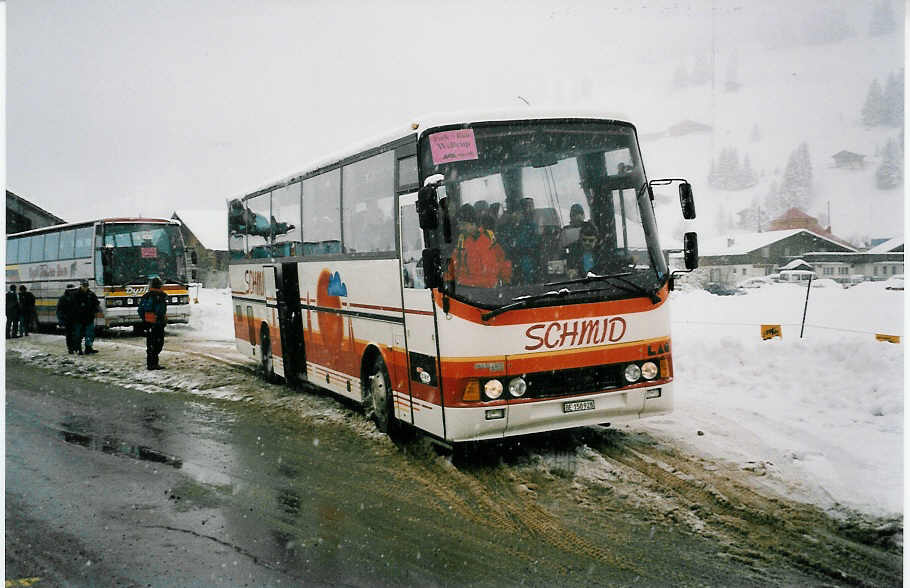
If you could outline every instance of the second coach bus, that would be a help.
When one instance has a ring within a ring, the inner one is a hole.
[[[658,241],[651,185],[678,182],[684,218],[695,217],[691,188],[685,180],[647,180],[633,124],[610,118],[521,114],[420,120],[408,129],[228,201],[230,274],[237,348],[261,364],[266,374],[318,386],[361,403],[383,432],[410,425],[450,444],[639,418],[673,410],[673,372],[668,297],[674,279]],[[687,233],[684,248],[687,269],[697,265],[696,234]]]
[[[56,305],[67,284],[78,285],[81,280],[86,280],[99,299],[102,311],[96,318],[96,327],[131,326],[138,328],[141,323],[136,310],[141,296],[146,292],[151,277],[159,277],[168,296],[168,323],[185,323],[189,321],[190,313],[187,273],[188,255],[177,220],[156,218],[109,218],[97,220],[51,226],[9,235],[6,244],[6,284],[25,285],[35,296],[38,325],[52,326],[57,324]]]

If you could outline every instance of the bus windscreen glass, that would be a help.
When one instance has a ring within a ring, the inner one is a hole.
[[[438,241],[442,246],[444,287],[451,295],[486,308],[497,307],[523,297],[540,297],[541,304],[556,303],[541,295],[566,289],[557,298],[562,302],[628,298],[654,294],[667,280],[667,266],[659,247],[655,223],[634,128],[623,123],[571,121],[526,121],[518,123],[496,123],[427,133],[419,143],[422,178],[441,173],[445,179],[437,192],[443,206]]]
[[[113,249],[112,255],[105,260],[111,283],[116,284],[146,284],[151,277],[158,277],[165,283],[182,283],[186,281],[186,272],[183,241],[177,225],[161,224],[135,224],[117,223],[105,225],[103,244],[106,249]]]

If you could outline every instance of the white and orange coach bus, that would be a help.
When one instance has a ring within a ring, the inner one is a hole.
[[[50,226],[8,235],[6,243],[6,284],[25,285],[36,296],[36,312],[39,325],[52,326],[57,324],[56,303],[68,284],[78,285],[81,280],[86,280],[99,299],[102,311],[96,318],[96,327],[132,326],[138,329],[142,325],[136,310],[141,296],[147,291],[151,277],[159,277],[168,296],[168,323],[187,323],[190,317],[189,295],[187,287],[187,267],[193,252],[185,247],[178,220],[160,218],[108,218]]]
[[[229,201],[230,274],[237,348],[261,364],[267,377],[280,376],[291,382],[306,382],[359,402],[384,432],[409,425],[449,444],[633,419],[673,410],[673,367],[667,299],[674,280],[658,241],[651,185],[678,182],[684,218],[695,218],[691,187],[684,179],[646,180],[634,125],[616,119],[526,114],[426,119],[364,148],[327,159],[305,171]],[[456,259],[467,252],[456,212],[467,207],[506,269],[483,285],[460,283]],[[697,235],[686,233],[684,250],[688,271],[697,265]]]

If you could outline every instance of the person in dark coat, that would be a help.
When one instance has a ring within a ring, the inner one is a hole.
[[[92,354],[98,352],[93,349],[94,333],[94,325],[96,313],[100,311],[100,304],[98,299],[94,292],[89,289],[87,280],[80,281],[80,288],[76,291],[74,299],[74,316],[77,327],[77,332],[76,336],[77,346],[80,348],[83,338],[85,342],[84,354]],[[80,355],[84,353],[81,348],[76,350]]]
[[[28,336],[30,330],[34,330],[37,325],[36,308],[36,300],[34,294],[28,291],[26,285],[19,285],[19,292],[20,314],[20,334],[24,336]]]
[[[72,284],[67,284],[65,292],[58,298],[56,313],[58,324],[64,328],[68,353],[73,354],[77,352],[77,347],[81,347],[77,341],[76,335],[77,331],[76,323],[74,315],[74,310],[76,287]]]
[[[161,288],[162,284],[160,278],[153,278],[150,283],[150,290],[142,296],[138,308],[138,312],[143,321],[146,334],[147,354],[147,370],[153,370],[165,369],[159,363],[159,355],[163,347],[165,334],[167,297]]]
[[[18,337],[18,332],[20,316],[20,304],[15,285],[10,285],[9,290],[6,294],[6,339]]]

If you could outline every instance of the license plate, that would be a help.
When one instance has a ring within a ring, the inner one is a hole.
[[[596,407],[593,400],[586,400],[584,401],[565,402],[563,405],[563,412],[568,413],[588,410],[592,410]]]

